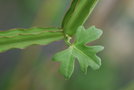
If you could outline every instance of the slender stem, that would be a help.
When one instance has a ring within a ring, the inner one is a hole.
[[[68,46],[71,46],[71,42],[70,41],[72,38],[68,35],[66,33],[65,38],[64,40],[65,42]]]

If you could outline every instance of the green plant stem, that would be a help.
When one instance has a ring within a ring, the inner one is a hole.
[[[64,38],[64,40],[67,46],[71,46],[71,42],[70,42],[72,38],[71,36],[70,38],[70,36],[66,34]]]
[[[84,24],[87,19],[89,15],[91,15],[92,12],[99,0],[73,0],[72,3],[71,7],[70,8],[66,14],[63,20],[62,27],[64,29],[64,33],[70,35],[68,36],[73,36],[75,33],[78,27]]]

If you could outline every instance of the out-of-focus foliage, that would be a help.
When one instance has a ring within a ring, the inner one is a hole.
[[[134,82],[131,82],[133,83],[129,83],[128,86],[127,84],[125,88],[119,89],[122,90],[134,90]]]
[[[65,90],[117,90],[115,89],[116,85],[116,77],[117,79],[116,74],[116,70],[111,67],[109,63],[110,62],[101,62],[103,63],[101,68],[99,69],[101,70],[95,71],[94,71],[90,69],[89,69],[87,74],[84,78],[83,76],[85,76],[80,72],[76,72],[75,75],[73,75],[72,79],[67,83],[67,87],[66,87],[67,89]]]

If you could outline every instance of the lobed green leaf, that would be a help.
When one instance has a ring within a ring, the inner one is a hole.
[[[65,50],[60,52],[61,53],[57,53],[54,57],[55,62],[56,61],[60,61],[61,63],[61,65],[60,70],[63,75],[67,78],[70,78],[74,70],[74,59],[77,58],[80,65],[81,71],[84,71],[82,72],[87,73],[87,69],[89,66],[93,69],[95,70],[100,68],[101,64],[101,59],[95,54],[103,50],[105,48],[101,46],[86,46],[86,43],[88,43],[99,38],[102,34],[102,31],[94,27],[92,27],[88,29],[85,30],[83,26],[80,26],[77,31],[75,37],[76,35],[76,38],[75,43],[71,44],[68,49]]]

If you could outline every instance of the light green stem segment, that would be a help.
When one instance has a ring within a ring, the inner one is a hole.
[[[64,31],[64,33],[70,35],[71,37],[74,33],[75,34],[76,31],[79,26],[83,25],[88,17],[91,13],[95,7],[97,3],[99,0],[73,0],[72,2],[72,6],[71,4],[70,8],[66,14],[63,20],[62,27]]]
[[[41,45],[46,45],[52,42],[63,39],[64,37],[63,31],[61,29],[55,28],[32,28],[28,29],[19,29],[9,30],[4,32],[0,32],[0,52],[1,52],[14,48],[18,48],[22,49],[28,46],[36,44]]]

